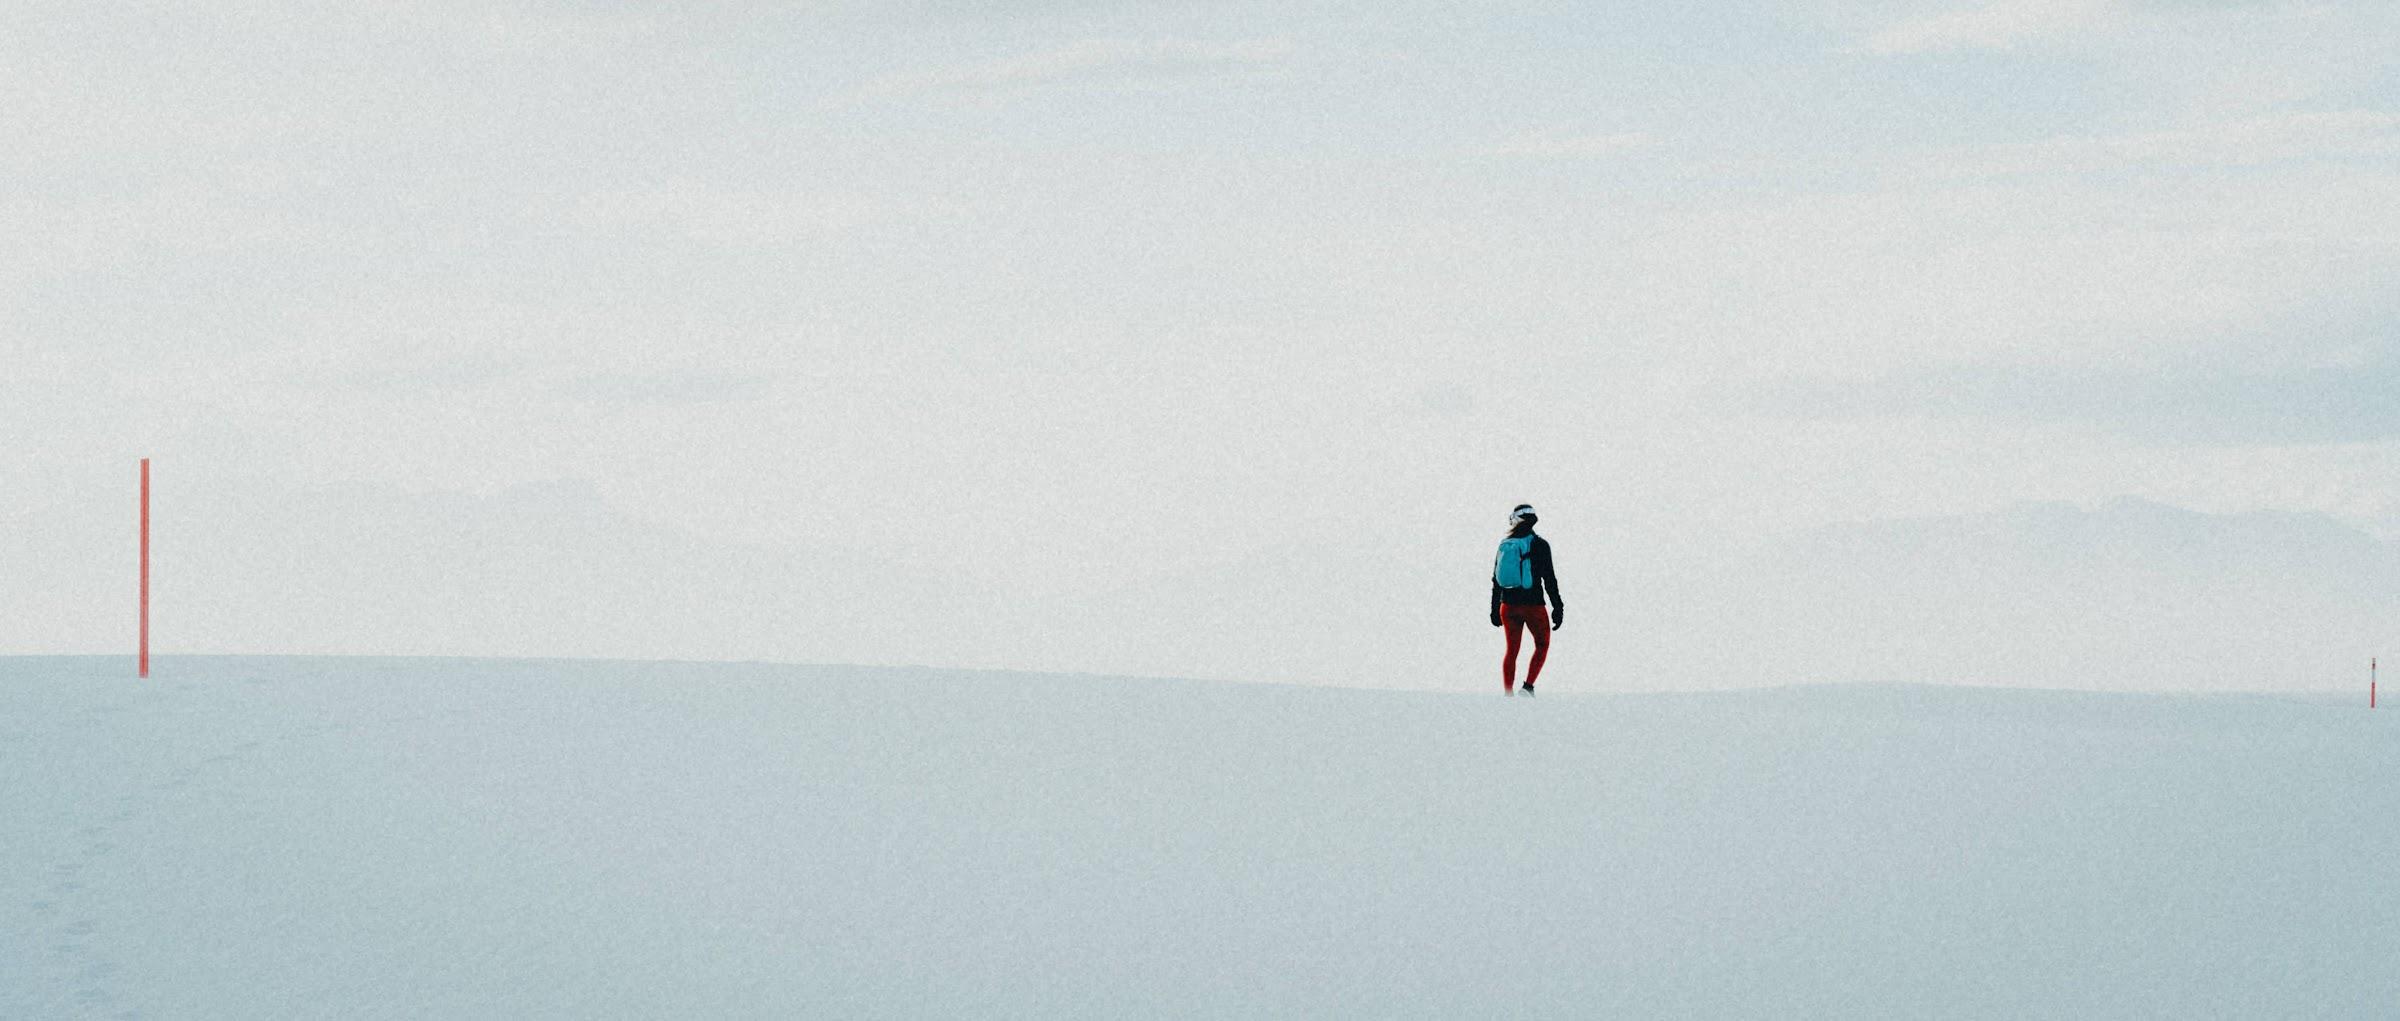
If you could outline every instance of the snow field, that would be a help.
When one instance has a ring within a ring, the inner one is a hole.
[[[142,683],[122,658],[0,658],[0,1017],[1756,1017],[2385,1017],[2400,1003],[2400,886],[2388,878],[2400,828],[2400,718],[2331,703],[1904,686],[1802,688],[1692,695],[1588,695],[1554,682],[1539,699],[1115,678],[747,664],[162,657]]]

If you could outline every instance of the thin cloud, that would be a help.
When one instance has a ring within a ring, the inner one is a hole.
[[[2107,136],[2060,137],[2034,142],[1953,151],[1934,158],[1923,168],[1938,175],[1959,176],[2086,173],[2182,167],[2250,167],[2282,162],[2364,155],[2400,156],[2400,114],[2368,110],[2281,114],[2236,120],[2187,129]]]
[[[884,220],[944,215],[948,207],[919,202],[908,205],[855,193],[784,190],[727,189],[690,182],[675,182],[652,187],[596,190],[532,202],[526,214],[538,222],[566,224],[601,235],[663,235],[706,244],[757,245],[836,235]]]
[[[1506,138],[1482,151],[1486,156],[1520,159],[1564,159],[1612,156],[1642,151],[1656,147],[1656,138],[1643,132],[1600,133],[1579,133],[1537,129]]]
[[[2011,50],[2030,43],[2101,26],[2115,14],[2117,6],[2104,0],[1999,0],[1981,7],[1908,21],[1874,34],[1861,47],[1865,52],[1881,55],[1903,55],[1972,50]]]
[[[967,94],[1013,91],[1078,82],[1186,77],[1207,77],[1253,73],[1280,67],[1289,61],[1294,48],[1288,39],[1259,39],[1228,42],[1177,40],[1089,39],[1015,57],[944,69],[887,75],[868,82],[849,97],[854,102],[943,94]]]
[[[751,402],[765,397],[773,391],[772,381],[753,368],[736,369],[684,369],[584,374],[561,382],[552,389],[561,396],[606,406],[644,405],[655,406],[679,406]]]
[[[1797,419],[1853,420],[1876,417],[1946,416],[2029,424],[2078,423],[2148,442],[2221,447],[2378,443],[2400,437],[2400,404],[2388,399],[2400,381],[2400,343],[2390,338],[2400,316],[2369,311],[2358,322],[2323,326],[2335,339],[2319,350],[2279,338],[2220,345],[2196,345],[2166,360],[2062,365],[1966,365],[1912,369],[1869,380],[1790,380],[1747,393],[1747,407]]]

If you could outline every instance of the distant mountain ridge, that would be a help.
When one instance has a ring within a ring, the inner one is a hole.
[[[177,495],[161,516],[154,641],[162,652],[214,652],[647,657],[946,665],[1461,690],[1498,686],[1498,636],[1485,621],[1493,531],[1438,536],[1426,523],[1368,517],[1336,534],[1298,533],[1272,548],[1226,548],[1219,559],[1153,564],[1129,555],[1124,570],[1065,585],[1054,579],[983,579],[863,544],[798,549],[742,544],[624,514],[583,483],[529,485],[482,496],[343,485],[300,491],[262,484]],[[1887,681],[2143,690],[2320,690],[2361,685],[2367,657],[2400,653],[2400,548],[2322,514],[2265,511],[2216,515],[2128,497],[2096,506],[2028,502],[1987,512],[1838,523],[1738,547],[1698,535],[1670,541],[1621,532],[1562,507],[1553,536],[1570,617],[1548,669],[1554,690],[1710,689],[1793,683]],[[132,631],[125,578],[87,569],[125,555],[121,533],[63,513],[17,522],[43,544],[0,548],[0,618],[18,623],[0,652],[107,651]]]
[[[1746,662],[1793,680],[1956,680],[2069,687],[2276,688],[2307,679],[2319,686],[2343,683],[2347,666],[2400,639],[2400,548],[2321,515],[2278,512],[2212,514],[2122,498],[2089,510],[2061,503],[2028,503],[1988,513],[1855,522],[1811,529],[1649,593],[1650,604],[1682,608],[1681,627],[1703,627],[1692,615],[1711,613],[1752,640]],[[1675,609],[1654,626],[1676,631]]]

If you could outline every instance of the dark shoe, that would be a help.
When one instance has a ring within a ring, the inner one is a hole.
[[[1535,693],[1533,684],[1529,683],[1522,686],[1522,694],[1527,697],[1533,697]]]

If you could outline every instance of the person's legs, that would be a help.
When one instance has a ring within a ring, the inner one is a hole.
[[[1504,692],[1514,694],[1516,665],[1525,622],[1515,614],[1515,607],[1505,605],[1500,609],[1506,635],[1506,644],[1503,665]]]
[[[1551,637],[1551,628],[1546,606],[1528,607],[1524,624],[1533,632],[1534,650],[1527,667],[1524,685],[1527,689],[1533,688],[1544,666]]]

